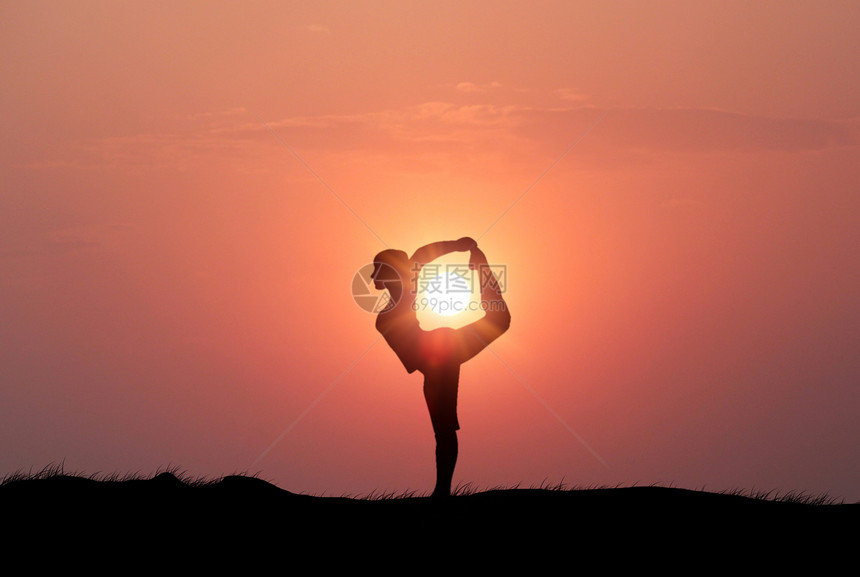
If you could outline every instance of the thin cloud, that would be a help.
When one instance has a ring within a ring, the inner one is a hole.
[[[503,158],[528,156],[530,151],[545,154],[562,150],[600,113],[606,114],[598,130],[594,131],[578,155],[597,154],[612,163],[624,162],[643,155],[670,152],[681,154],[739,150],[805,151],[857,144],[857,123],[808,119],[764,117],[710,109],[676,109],[634,108],[602,110],[585,105],[562,108],[544,108],[486,103],[465,105],[444,101],[430,101],[407,107],[346,115],[318,115],[266,119],[266,127],[245,110],[238,108],[186,118],[171,132],[125,135],[79,144],[64,157],[33,161],[32,168],[91,166],[137,168],[201,166],[210,162],[247,164],[247,160],[275,153],[270,128],[299,150],[340,155],[360,154],[364,158],[385,157],[388,163],[414,156],[433,156],[437,162],[460,162],[469,155]]]
[[[485,93],[493,89],[500,88],[502,84],[494,80],[493,82],[478,84],[480,83],[466,82],[461,82],[456,85],[455,89],[461,92],[470,93]]]
[[[590,99],[590,95],[579,92],[569,88],[560,88],[555,91],[556,96],[560,99],[569,102],[582,102],[586,101]]]
[[[602,150],[633,150],[645,153],[673,151],[678,153],[744,150],[763,150],[793,152],[816,150],[857,144],[857,127],[854,123],[813,119],[765,117],[711,109],[669,108],[609,109],[600,129],[589,139],[589,147]],[[592,108],[569,108],[559,110],[533,109],[520,111],[516,129],[522,137],[554,147],[569,139],[572,132],[596,112]]]

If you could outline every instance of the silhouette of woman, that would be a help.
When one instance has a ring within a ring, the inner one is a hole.
[[[509,328],[511,318],[496,277],[489,268],[485,256],[473,239],[465,237],[455,241],[443,241],[424,246],[416,251],[411,258],[401,250],[385,250],[375,256],[372,276],[376,289],[388,289],[391,300],[377,316],[376,327],[410,374],[417,370],[424,375],[423,390],[436,440],[436,465],[437,477],[433,497],[446,497],[450,495],[451,484],[458,453],[457,431],[460,427],[457,416],[457,399],[460,365],[476,355]],[[442,328],[426,331],[419,326],[415,307],[416,281],[423,266],[448,253],[470,251],[470,268],[479,270],[481,278],[481,305],[486,314],[480,319],[458,329]],[[403,290],[406,285],[412,290]]]

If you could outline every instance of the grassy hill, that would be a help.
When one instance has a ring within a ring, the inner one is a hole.
[[[256,558],[312,554],[330,567],[375,558],[379,568],[395,560],[423,559],[424,567],[445,559],[452,563],[473,563],[477,567],[506,567],[513,562],[558,568],[560,562],[575,563],[598,553],[615,567],[660,559],[665,554],[673,564],[685,556],[725,563],[736,557],[746,563],[773,553],[769,568],[826,548],[822,558],[836,560],[843,546],[853,548],[859,534],[860,504],[847,504],[822,496],[720,493],[652,486],[575,489],[549,488],[505,488],[461,493],[442,501],[412,494],[364,497],[324,497],[296,494],[255,477],[233,475],[213,480],[194,480],[167,471],[150,477],[88,477],[56,473],[8,476],[0,485],[0,507],[4,522],[20,539],[69,547],[74,543],[95,543],[129,555],[174,553],[173,560],[189,558],[193,551],[211,561],[214,553],[256,552]]]

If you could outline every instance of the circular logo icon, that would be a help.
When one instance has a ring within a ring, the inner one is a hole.
[[[352,281],[351,290],[353,299],[358,306],[363,310],[370,313],[378,313],[385,309],[392,300],[388,290],[380,290],[376,288],[372,275],[375,267],[374,263],[369,263],[361,267],[354,275]],[[397,274],[394,268],[385,263],[379,263],[380,267],[379,276],[391,278],[397,278]]]

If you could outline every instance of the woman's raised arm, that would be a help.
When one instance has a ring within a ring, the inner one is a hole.
[[[463,252],[470,251],[478,245],[471,237],[463,237],[453,241],[440,241],[426,245],[416,250],[411,259],[414,264],[420,268],[438,258],[452,252]]]

